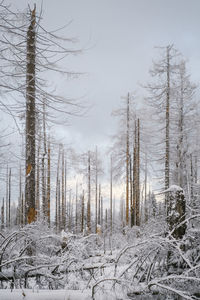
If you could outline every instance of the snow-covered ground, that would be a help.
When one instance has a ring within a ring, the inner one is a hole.
[[[73,290],[45,290],[35,291],[26,289],[20,290],[21,289],[16,289],[11,292],[11,290],[5,289],[4,290],[0,290],[0,299],[3,300],[81,300],[89,300],[91,299],[91,295],[90,291],[82,291],[84,292]]]

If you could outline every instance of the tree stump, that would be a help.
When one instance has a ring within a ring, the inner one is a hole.
[[[186,230],[186,225],[185,223],[181,224],[185,219],[186,204],[184,192],[182,188],[178,186],[174,185],[173,184],[170,188],[165,191],[166,193],[168,192],[169,194],[167,206],[167,221],[169,228],[170,231],[172,231],[172,236],[176,239],[182,239],[185,234]]]

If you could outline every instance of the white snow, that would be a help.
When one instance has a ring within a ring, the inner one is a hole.
[[[179,186],[175,185],[171,185],[168,189],[164,191],[165,193],[168,192],[172,192],[183,191],[183,189]]]
[[[92,299],[91,296],[91,292],[89,291],[82,291],[84,292],[73,290],[42,290],[36,291],[25,289],[14,289],[11,293],[11,289],[3,289],[5,290],[0,290],[0,299],[3,300],[81,300],[88,300]]]

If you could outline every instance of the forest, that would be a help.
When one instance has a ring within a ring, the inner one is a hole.
[[[69,118],[86,118],[91,106],[85,99],[65,96],[51,84],[54,78],[65,78],[76,82],[79,72],[69,70],[65,59],[71,56],[84,56],[84,49],[78,47],[75,39],[70,37],[69,25],[49,31],[43,24],[43,12],[38,5],[28,6],[22,11],[13,9],[7,1],[0,0],[0,112],[1,116],[0,149],[1,168],[0,173],[1,196],[0,205],[0,299],[50,300],[79,299],[153,299],[161,300],[200,299],[200,211],[199,154],[200,106],[198,91],[198,84],[193,81],[188,68],[188,60],[174,44],[156,47],[149,70],[150,80],[140,85],[144,97],[131,90],[121,97],[120,105],[110,112],[117,125],[116,132],[110,137],[110,143],[105,151],[91,142],[90,148],[83,151],[65,141],[61,140],[55,128],[69,128]]]

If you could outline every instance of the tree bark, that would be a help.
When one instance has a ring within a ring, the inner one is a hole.
[[[165,189],[166,191],[169,187],[169,158],[170,160],[169,155],[169,129],[170,105],[170,46],[167,46],[167,51],[166,58],[167,68],[166,72],[167,80],[166,99],[165,118],[166,127],[165,130]],[[168,205],[169,207],[168,198],[168,194],[166,194],[165,197],[165,205],[167,209],[167,216],[168,214]]]
[[[10,229],[11,225],[11,169],[10,167],[9,174],[9,182],[8,186],[9,190],[8,197],[8,226]]]
[[[145,222],[148,222],[148,210],[147,195],[147,153],[145,153],[145,175],[144,190],[144,201],[145,205],[143,206],[145,206],[144,211],[145,209]]]
[[[40,153],[41,141],[41,137],[39,136],[38,146],[37,153],[37,167],[36,184],[36,209],[37,219],[39,219],[40,215]]]
[[[127,123],[126,142],[126,224],[128,227],[129,223],[129,124],[130,120],[129,111],[129,94],[128,92],[127,101]]]
[[[83,192],[82,197],[81,201],[82,199],[81,204],[81,231],[83,234],[84,228],[84,189]]]
[[[136,225],[139,226],[140,226],[140,121],[138,118],[137,131],[137,161],[136,159],[137,167],[137,185],[136,189],[137,193],[136,202]]]
[[[66,224],[66,218],[65,203],[65,195],[64,191],[65,185],[65,176],[64,172],[65,174],[64,158],[64,150],[63,148],[62,155],[62,196],[61,194],[62,202],[62,218],[61,222],[62,226],[62,229],[65,230]]]
[[[91,171],[90,154],[90,150],[88,153],[88,195],[87,212],[87,228],[89,235],[91,232]]]
[[[76,181],[76,197],[75,202],[76,200],[75,205],[75,231],[77,235],[78,231],[78,184]]]
[[[112,193],[112,186],[113,182],[112,184],[113,179],[112,176],[113,178],[112,171],[112,166],[113,168],[112,163],[112,157],[111,155],[111,159],[110,174],[110,226],[111,236],[112,236],[113,220],[112,221],[113,214],[112,216],[113,212],[112,209],[113,201],[112,196],[113,198]]]
[[[50,228],[50,196],[51,190],[50,192],[51,177],[50,179],[51,173],[51,163],[50,150],[51,152],[50,147],[50,140],[48,143],[48,162],[47,177],[47,220]]]
[[[185,221],[186,203],[184,192],[182,188],[177,186],[175,190],[172,186],[171,191],[169,187],[169,204],[170,202],[169,209],[169,214],[167,218],[168,222],[169,230],[172,231],[172,236],[176,239],[182,239],[185,234],[186,230],[186,222],[181,225],[179,224]]]
[[[59,198],[59,175],[60,159],[60,145],[59,148],[58,158],[57,167],[57,172],[56,187],[56,207],[55,222],[56,230],[58,233],[59,228],[60,214],[59,206],[60,208],[59,201],[60,201]]]
[[[104,227],[103,220],[103,198],[101,195],[101,211],[100,222],[102,230],[102,232]]]
[[[98,159],[97,146],[96,148],[95,159],[96,163],[94,164],[96,164],[95,169],[95,233],[97,233],[97,210],[98,194]]]
[[[98,204],[98,224],[101,225],[101,184],[99,184],[99,189]]]
[[[36,19],[36,5],[31,12],[31,19],[29,27],[27,33],[27,49],[26,82],[26,165],[25,190],[26,216],[25,221],[29,223],[35,221],[36,212],[35,209],[35,133],[35,73],[35,63],[36,51],[35,47],[36,41],[36,33],[35,29]]]
[[[7,164],[6,179],[6,217],[5,215],[6,219],[6,227],[8,227],[9,221],[9,202],[8,204],[9,200],[8,202],[9,187],[9,182],[7,181],[9,181],[8,177],[9,179],[8,170],[8,166]]]
[[[137,122],[135,121],[134,139],[133,156],[133,189],[132,187],[133,193],[133,201],[131,211],[131,226],[135,225],[136,221],[136,207],[137,189]]]
[[[4,214],[4,199],[3,197],[3,201],[1,209],[1,230],[3,230],[5,225],[4,223],[5,219]]]

